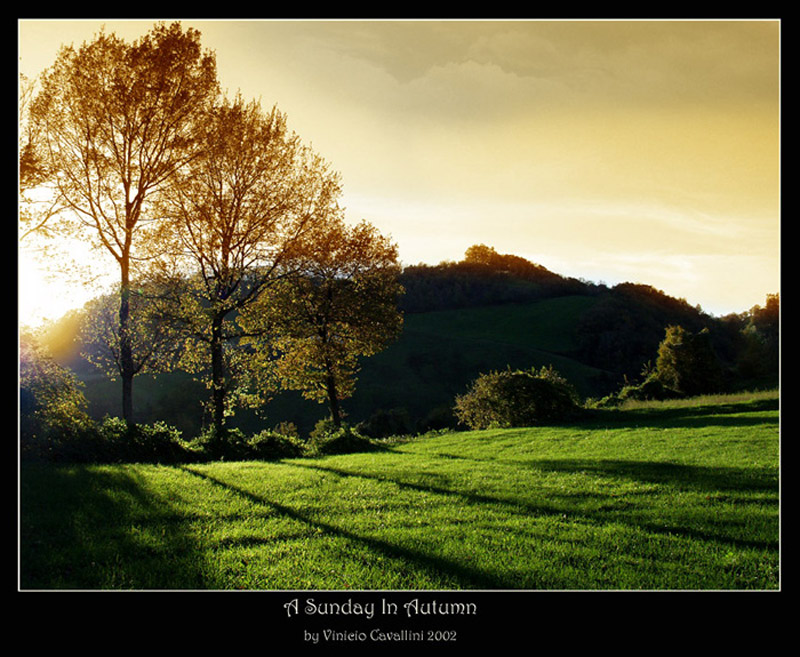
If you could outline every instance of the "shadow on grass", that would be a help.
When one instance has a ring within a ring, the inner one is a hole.
[[[495,589],[508,587],[509,583],[501,581],[487,573],[438,557],[422,553],[367,536],[361,536],[344,528],[314,519],[287,506],[265,498],[232,484],[189,467],[183,466],[184,471],[236,494],[254,504],[264,506],[290,519],[301,522],[312,528],[324,531],[330,535],[361,543],[375,552],[390,558],[396,558],[412,563],[435,578],[444,574],[454,579],[460,589]],[[301,465],[294,461],[292,465]]]
[[[145,489],[135,471],[124,468],[105,469],[88,466],[35,466],[24,466],[21,474],[20,567],[20,587],[25,590],[162,589],[201,589],[209,587],[200,551],[189,526],[192,518],[175,511],[168,501]]]
[[[621,502],[605,494],[586,492],[564,494],[535,501],[482,494],[403,480],[399,478],[361,471],[353,472],[316,464],[296,463],[292,465],[328,472],[342,476],[359,477],[396,485],[403,489],[461,499],[465,503],[502,508],[503,513],[533,517],[548,517],[561,519],[568,515],[571,520],[598,525],[619,523],[658,535],[677,535],[696,540],[710,541],[733,548],[778,549],[777,520],[773,539],[739,536],[739,524],[719,526],[711,502],[719,502],[777,508],[777,477],[770,471],[756,472],[735,468],[707,468],[655,462],[559,460],[509,464],[543,471],[588,474],[612,477],[622,477],[669,487],[689,488],[705,493],[708,504],[701,508],[701,517],[683,517],[679,508],[669,518],[649,510],[647,505],[630,508],[623,499],[622,506],[598,507],[594,502]],[[761,493],[761,499],[754,501],[747,496],[753,493]],[[641,493],[625,493],[624,498],[641,497]]]
[[[751,493],[774,492],[777,497],[778,487],[777,472],[769,468],[755,469],[728,467],[714,467],[690,465],[656,461],[568,459],[551,460],[535,459],[518,463],[521,466],[543,471],[569,473],[580,473],[633,480],[644,483],[663,484],[678,488],[707,492],[726,491],[730,492]]]
[[[592,409],[585,412],[583,419],[587,425],[612,424],[617,427],[637,427],[648,426],[662,428],[694,428],[706,426],[753,426],[763,424],[777,424],[778,420],[769,412],[779,410],[779,399],[766,399],[748,402],[704,405],[670,408],[662,407],[620,410],[616,409]]]

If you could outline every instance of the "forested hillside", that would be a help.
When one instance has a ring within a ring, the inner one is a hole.
[[[643,368],[653,363],[667,327],[677,325],[695,333],[707,328],[715,352],[726,374],[725,385],[730,389],[777,386],[779,299],[770,295],[765,306],[720,318],[644,284],[625,283],[612,287],[564,277],[519,257],[497,254],[492,248],[472,246],[462,261],[407,267],[402,271],[404,326],[401,337],[380,353],[363,361],[354,396],[343,404],[349,422],[383,423],[395,430],[414,431],[453,425],[452,402],[481,373],[496,369],[552,366],[570,381],[583,397],[602,397],[640,379]],[[204,386],[180,372],[138,379],[137,407],[141,422],[163,420],[191,434],[205,422],[202,404],[207,396]],[[75,342],[81,313],[73,313],[44,333],[43,340],[59,362],[70,367],[84,383],[93,416],[117,415],[118,388],[81,356],[81,345]],[[326,414],[326,408],[292,393],[281,393],[258,412],[237,412],[234,424],[250,430],[284,421],[293,422],[306,433]]]

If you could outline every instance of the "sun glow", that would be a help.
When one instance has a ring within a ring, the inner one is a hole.
[[[84,242],[60,238],[56,241],[31,236],[20,247],[18,269],[18,323],[22,326],[35,328],[46,322],[58,319],[70,310],[81,308],[85,303],[103,292],[114,279],[112,270],[104,254],[92,249]]]

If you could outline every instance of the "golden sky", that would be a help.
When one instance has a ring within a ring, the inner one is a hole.
[[[779,111],[780,21],[361,21],[181,21],[200,30],[204,46],[216,52],[221,86],[285,111],[291,127],[342,175],[348,219],[369,221],[398,243],[404,264],[461,259],[466,248],[479,242],[532,260],[560,274],[611,284],[627,281],[650,284],[717,315],[749,309],[780,289]],[[32,76],[53,62],[60,44],[89,41],[102,25],[131,41],[151,28],[153,21],[19,21],[20,71]]]

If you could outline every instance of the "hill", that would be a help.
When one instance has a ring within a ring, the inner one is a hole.
[[[777,307],[719,318],[646,285],[626,283],[611,287],[563,277],[516,256],[501,255],[486,247],[473,247],[462,262],[407,267],[400,277],[406,292],[402,300],[405,322],[401,338],[377,356],[364,360],[354,396],[343,404],[349,420],[353,424],[369,420],[374,414],[390,415],[397,432],[452,426],[452,401],[481,373],[496,369],[552,366],[573,384],[583,397],[601,397],[638,378],[644,364],[654,360],[667,326],[680,325],[691,331],[710,330],[715,351],[730,376],[730,388],[777,385]],[[154,377],[138,376],[135,387],[135,405],[140,423],[164,420],[188,433],[197,433],[203,420],[201,402],[207,395],[205,388],[185,374],[176,373]],[[81,359],[80,346],[74,342],[80,314],[72,313],[43,337],[58,361],[72,368],[85,383],[93,416],[118,415],[118,384],[112,383]],[[325,408],[289,393],[279,395],[258,413],[237,412],[235,424],[248,431],[290,420],[305,434],[325,415]]]

